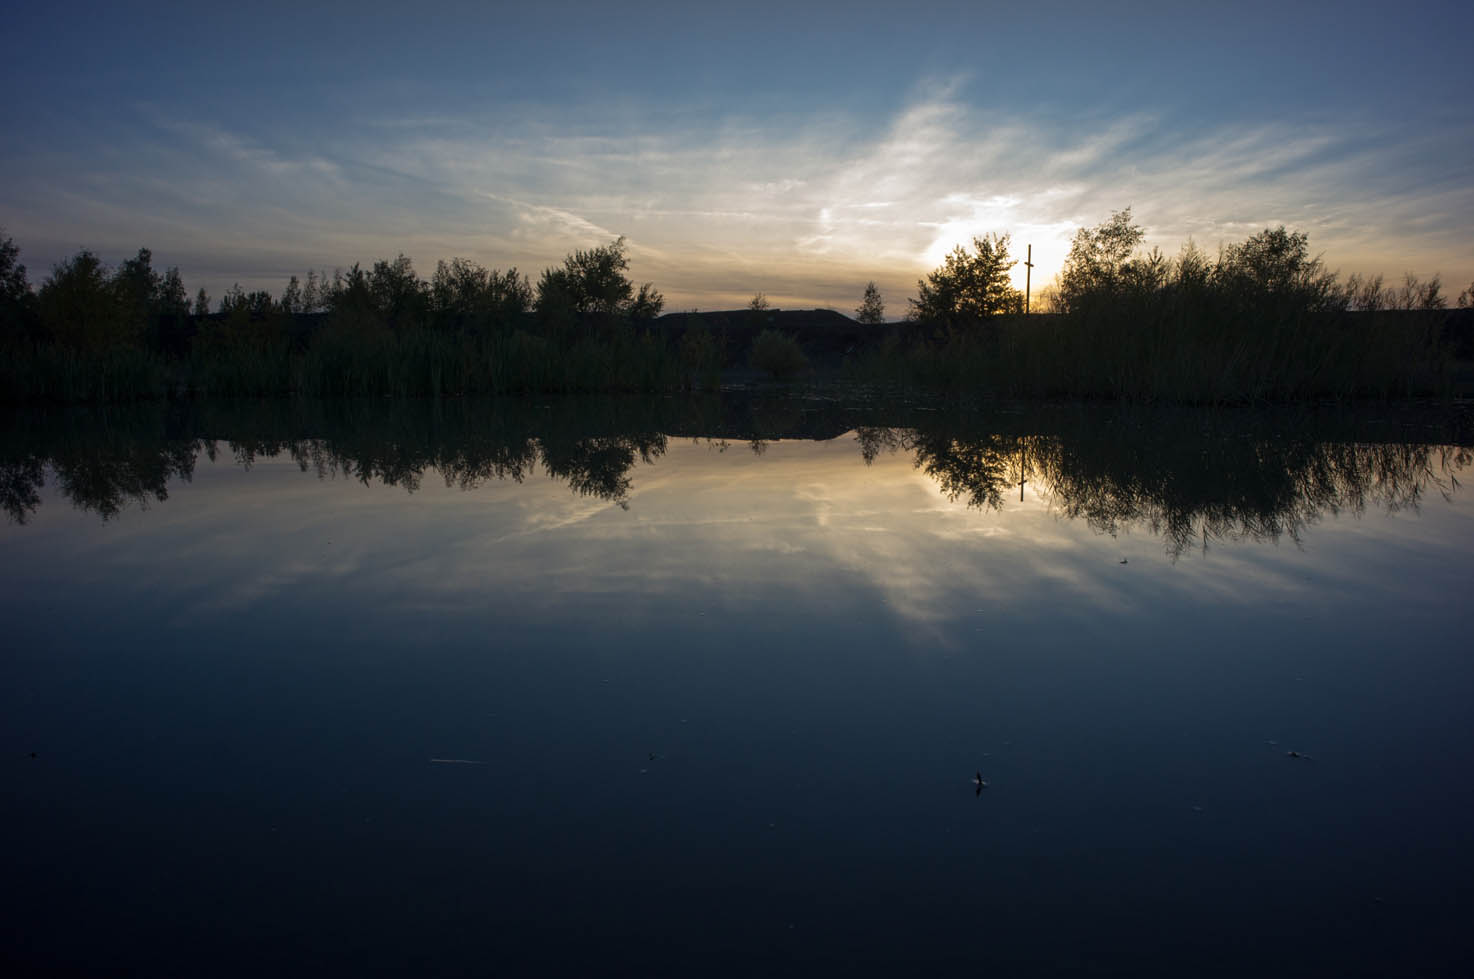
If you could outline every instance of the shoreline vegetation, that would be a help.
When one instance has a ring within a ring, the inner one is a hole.
[[[993,234],[956,250],[919,284],[906,321],[885,323],[883,298],[870,283],[853,318],[831,310],[773,310],[760,292],[744,311],[662,314],[665,300],[652,284],[631,282],[624,239],[574,254],[533,282],[515,269],[491,271],[463,258],[439,263],[430,280],[421,279],[406,256],[340,272],[292,277],[280,296],[234,288],[214,304],[202,289],[190,300],[177,268],[157,272],[147,249],[113,269],[85,250],[58,265],[33,289],[15,243],[0,233],[0,399],[8,401],[117,401],[211,397],[445,397],[528,394],[701,392],[752,379],[834,381],[955,398],[1095,399],[1223,404],[1366,398],[1450,397],[1474,394],[1474,284],[1450,307],[1439,280],[1408,275],[1400,287],[1354,276],[1343,280],[1311,255],[1306,234],[1268,228],[1211,258],[1190,242],[1175,259],[1142,248],[1143,234],[1127,210],[1077,234],[1061,275],[1031,303],[1009,283],[1011,238]]]

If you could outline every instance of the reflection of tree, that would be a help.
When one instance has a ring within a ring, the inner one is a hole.
[[[870,462],[882,451],[906,450],[949,498],[980,508],[1001,509],[1007,487],[1030,480],[1061,516],[1083,520],[1097,532],[1114,534],[1135,524],[1163,537],[1168,553],[1175,558],[1187,548],[1225,539],[1300,540],[1304,530],[1326,513],[1361,513],[1370,506],[1390,511],[1416,507],[1430,488],[1447,495],[1458,487],[1456,473],[1472,461],[1469,448],[1410,443],[1318,441],[1311,430],[1290,438],[1252,428],[1230,431],[1203,431],[1200,418],[1190,417],[1190,424],[1145,425],[1113,418],[1042,436],[1004,435],[982,431],[960,433],[943,426],[911,430],[859,429],[862,457]]]
[[[470,491],[489,481],[511,480],[520,484],[541,465],[550,477],[567,482],[574,492],[626,506],[633,479],[628,475],[638,460],[650,464],[665,452],[666,438],[660,434],[639,433],[627,436],[604,436],[564,440],[556,436],[511,435],[506,441],[479,439],[475,443],[450,446],[421,446],[417,453],[401,444],[397,447],[347,446],[320,439],[300,440],[274,448],[289,453],[303,471],[314,471],[322,477],[349,476],[365,483],[375,481],[415,492],[428,469],[438,470],[447,485]]]
[[[120,458],[87,455],[65,459],[59,458],[53,462],[59,487],[78,507],[98,512],[105,520],[115,516],[131,501],[145,507],[150,499],[162,502],[168,498],[167,484],[172,477],[188,482],[193,473],[198,446],[194,441],[172,441],[153,449],[143,446],[133,446],[128,454]]]
[[[97,512],[106,520],[116,516],[130,503],[146,507],[150,501],[166,501],[170,479],[191,480],[199,444],[195,439],[160,437],[138,441],[125,425],[108,426],[87,433],[65,428],[46,450],[37,445],[7,446],[0,458],[0,503],[12,521],[24,524],[39,506],[48,468],[52,471],[56,485],[77,507]]]
[[[40,504],[40,489],[44,485],[45,465],[43,459],[28,457],[0,462],[0,504],[13,522],[23,524]]]
[[[551,476],[568,481],[572,489],[579,494],[612,501],[626,508],[631,482],[629,474],[638,456],[647,465],[665,453],[666,439],[660,435],[637,435],[633,436],[578,439],[570,443],[543,443],[542,448],[543,465]]]
[[[962,437],[947,431],[863,428],[856,431],[863,458],[868,465],[883,451],[905,450],[913,454],[916,466],[933,479],[951,501],[963,500],[971,507],[997,509],[1002,506],[1006,489],[1030,477],[1029,456],[1036,438],[1009,434],[979,434]]]
[[[1471,462],[1468,432],[1456,422],[1427,435],[1426,419],[1408,419],[1403,439],[1389,422],[1369,430],[1386,434],[1374,441],[1357,419],[1200,413],[1045,409],[980,416],[831,406],[813,401],[760,399],[728,406],[670,401],[423,403],[387,405],[265,403],[246,410],[206,403],[15,420],[9,429],[0,421],[0,504],[14,522],[23,523],[38,509],[47,473],[72,504],[110,519],[128,505],[167,499],[170,480],[190,480],[197,456],[232,459],[244,469],[271,457],[289,457],[305,472],[417,489],[428,471],[467,491],[496,480],[522,482],[540,469],[575,492],[627,507],[637,465],[653,463],[666,452],[668,432],[704,437],[716,448],[747,442],[757,452],[774,438],[829,436],[853,428],[865,463],[885,452],[906,452],[950,499],[997,510],[1027,483],[1058,513],[1107,534],[1139,525],[1161,535],[1171,556],[1219,539],[1298,539],[1322,514],[1416,507],[1427,493],[1457,490],[1456,474]]]
[[[1363,513],[1370,505],[1390,512],[1417,506],[1429,486],[1452,490],[1456,471],[1469,463],[1468,449],[1394,443],[1257,442],[1246,439],[1200,447],[1196,456],[1182,452],[1169,462],[1122,471],[1119,463],[1104,468],[1098,459],[1085,459],[1079,445],[1064,446],[1040,459],[1052,501],[1066,517],[1082,519],[1099,531],[1113,533],[1131,523],[1143,524],[1164,538],[1169,555],[1224,539],[1301,540],[1304,531],[1324,514]]]
[[[0,503],[14,522],[24,523],[39,505],[48,470],[54,471],[56,487],[75,505],[110,519],[131,502],[142,506],[167,499],[170,479],[190,480],[199,454],[213,461],[223,455],[247,471],[260,460],[284,455],[321,478],[348,478],[417,490],[427,471],[436,470],[448,484],[469,491],[489,481],[523,481],[540,467],[552,478],[566,482],[574,492],[627,506],[635,464],[650,464],[665,453],[667,438],[638,418],[627,424],[577,410],[565,415],[521,406],[502,414],[407,410],[372,413],[367,419],[348,414],[309,419],[310,426],[324,431],[316,436],[286,434],[304,423],[296,416],[253,417],[228,439],[174,434],[167,428],[214,428],[208,422],[193,418],[182,424],[145,413],[126,425],[100,425],[91,417],[45,432],[0,432]],[[614,431],[588,431],[601,425]]]

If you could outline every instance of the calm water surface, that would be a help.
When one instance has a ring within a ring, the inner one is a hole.
[[[213,409],[14,419],[5,438],[0,705],[5,761],[4,957],[56,974],[489,973],[888,974],[944,963],[983,972],[1148,975],[1455,975],[1474,963],[1473,529],[1467,424],[1386,414],[1168,415],[1019,407],[964,417],[775,402],[714,405],[557,404]]]

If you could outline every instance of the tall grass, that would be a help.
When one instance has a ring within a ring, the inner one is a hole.
[[[418,329],[396,332],[385,329],[359,330],[348,324],[332,324],[303,346],[284,336],[241,336],[202,334],[184,356],[173,358],[128,346],[84,354],[48,345],[22,346],[0,361],[0,400],[110,401],[185,396],[270,397],[288,395],[347,397],[439,397],[484,394],[545,393],[655,393],[715,387],[718,379],[715,351],[701,346],[679,345],[654,332],[631,329],[603,333],[568,331],[541,333],[519,330],[482,335]]]
[[[123,346],[84,351],[49,345],[27,345],[0,352],[0,400],[124,401],[165,397],[170,392],[173,373],[166,358],[152,351]]]

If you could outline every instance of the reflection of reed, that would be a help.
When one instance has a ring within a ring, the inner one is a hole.
[[[1468,447],[1403,443],[1345,443],[1261,437],[1246,432],[1230,438],[1202,435],[1174,440],[1140,429],[1115,430],[1105,425],[1086,436],[965,435],[921,430],[862,429],[857,433],[863,458],[872,461],[881,450],[913,452],[916,463],[950,499],[978,508],[1001,509],[1007,490],[1030,481],[1060,515],[1084,521],[1097,532],[1114,534],[1130,526],[1144,526],[1164,538],[1166,551],[1175,558],[1187,548],[1225,539],[1300,540],[1305,529],[1325,514],[1360,513],[1371,506],[1391,512],[1416,507],[1430,489],[1448,497],[1458,486],[1457,473],[1472,461]]]

